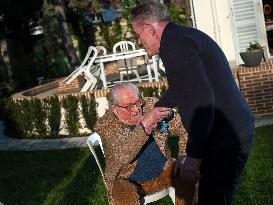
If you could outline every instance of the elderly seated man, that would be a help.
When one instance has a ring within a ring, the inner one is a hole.
[[[108,201],[110,205],[135,205],[142,204],[143,196],[149,193],[154,193],[171,186],[175,187],[176,199],[176,204],[191,204],[195,189],[194,185],[186,184],[176,179],[173,170],[175,160],[171,156],[167,141],[168,133],[160,131],[157,127],[149,136],[145,131],[145,122],[142,121],[142,117],[155,103],[155,98],[147,98],[141,99],[138,88],[129,82],[117,85],[111,89],[108,98],[110,108],[97,122],[95,126],[95,130],[101,137],[105,154],[106,165],[104,174],[107,187]],[[187,133],[182,125],[179,115],[174,114],[174,118],[169,121],[169,130],[178,135],[179,152],[179,156],[184,153],[187,139]],[[162,113],[162,118],[167,116],[171,110],[167,108],[158,108],[158,112]]]

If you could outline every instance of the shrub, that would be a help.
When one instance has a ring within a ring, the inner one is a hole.
[[[79,101],[77,97],[69,95],[67,98],[63,99],[62,103],[63,107],[65,110],[65,120],[66,128],[69,133],[70,136],[74,136],[73,137],[78,135],[80,126],[79,118],[78,105],[78,101]]]
[[[47,113],[49,129],[49,135],[54,137],[58,136],[60,130],[61,114],[61,104],[57,96],[53,97],[49,97],[44,100],[45,103],[47,107]]]
[[[251,42],[249,42],[249,46],[247,47],[246,52],[249,52],[262,49],[262,47],[259,43],[258,41],[254,41],[253,43]]]
[[[81,102],[82,114],[85,121],[87,127],[92,131],[93,131],[95,123],[96,123],[97,118],[96,105],[95,98],[93,96],[89,98],[88,98],[85,96],[81,96],[80,101]]]
[[[39,136],[43,138],[46,137],[47,133],[46,118],[47,118],[45,105],[42,100],[38,99],[39,98],[34,98],[29,102],[29,106],[32,107],[33,111],[34,126],[36,131],[37,131],[38,136],[36,136],[36,138]]]
[[[11,99],[8,102],[7,107],[10,118],[14,122],[16,129],[17,130],[19,134],[21,134],[23,138],[30,138],[32,137],[32,133],[34,129],[34,109],[33,109],[31,101],[27,99],[25,99],[21,101],[15,102]]]
[[[140,87],[141,96],[146,97],[152,97],[161,98],[159,97],[163,95],[162,94],[166,91],[166,87],[162,87],[161,89],[157,88],[150,88],[152,87],[144,88]]]

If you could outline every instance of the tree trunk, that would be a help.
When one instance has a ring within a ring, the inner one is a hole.
[[[75,69],[78,64],[79,66],[79,60],[76,54],[75,50],[73,46],[72,39],[69,31],[66,17],[64,9],[64,7],[61,0],[53,0],[52,2],[55,10],[57,14],[58,27],[63,46],[67,55],[70,66],[73,70]]]
[[[184,9],[186,17],[186,23],[188,26],[192,26],[191,11],[190,4],[189,0],[183,0]]]
[[[8,83],[8,88],[11,90],[15,89],[14,88],[14,82],[12,76],[12,68],[10,63],[10,59],[8,55],[7,44],[6,40],[1,40],[0,43],[0,62],[1,64],[4,68],[6,72],[7,79],[6,79]]]

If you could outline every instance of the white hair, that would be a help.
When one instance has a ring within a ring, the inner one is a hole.
[[[110,91],[107,96],[107,99],[110,105],[117,105],[119,102],[119,100],[118,91],[121,89],[127,88],[131,90],[132,90],[132,91],[138,98],[140,95],[140,94],[139,90],[136,85],[135,85],[131,83],[125,82],[127,83],[121,83],[116,85],[110,89]]]

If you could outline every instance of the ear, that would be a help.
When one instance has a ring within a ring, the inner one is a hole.
[[[155,33],[155,29],[153,25],[148,23],[149,24],[145,24],[144,26],[147,31],[151,34],[154,35]]]

